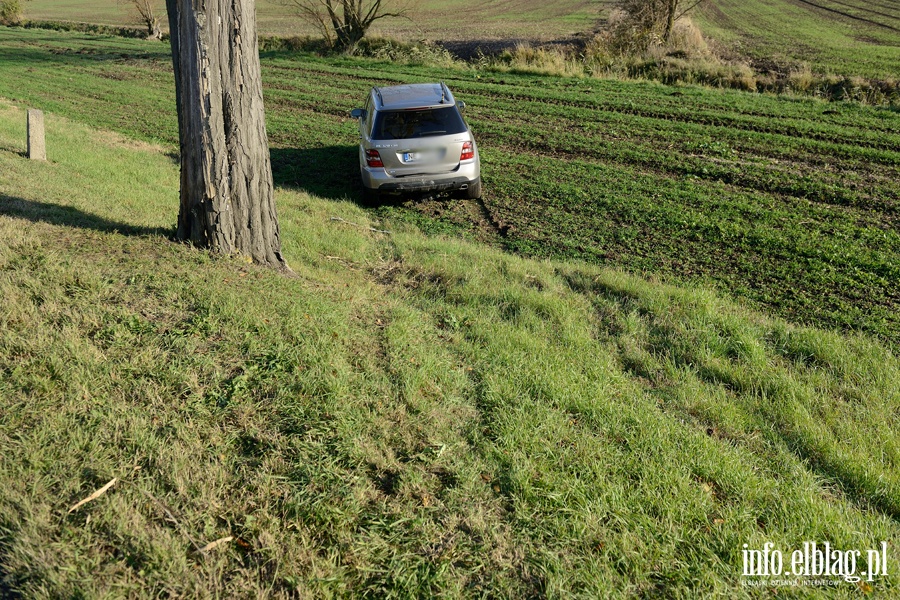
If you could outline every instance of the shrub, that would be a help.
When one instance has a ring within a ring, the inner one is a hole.
[[[0,25],[4,25],[8,26],[13,25],[19,25],[22,20],[22,7],[21,0],[0,0]]]
[[[595,39],[598,45],[605,47],[606,51],[618,55],[635,55],[643,53],[652,45],[658,45],[661,40],[652,30],[643,27],[633,21],[628,13],[622,10],[616,9],[611,12],[607,20],[607,25]]]
[[[42,21],[28,20],[21,23],[23,27],[31,29],[46,29],[56,31],[71,31],[80,32],[98,35],[104,35],[131,38],[146,38],[146,31],[140,28],[128,27],[120,27],[88,23],[84,23],[65,21]],[[167,40],[169,35],[164,33],[162,39]]]
[[[525,43],[520,43],[512,50],[504,51],[493,66],[497,70],[505,70],[521,73],[534,73],[558,76],[583,76],[585,72],[585,64],[578,60],[571,47],[534,47]]]
[[[446,49],[425,41],[406,43],[389,38],[368,37],[361,39],[353,50],[353,54],[407,65],[441,67],[459,67],[465,64],[458,60]]]
[[[709,55],[709,51],[708,46],[699,28],[688,18],[684,18],[677,20],[673,27],[669,42],[666,47],[668,53],[680,53],[687,57],[701,56],[705,56]]]
[[[817,80],[806,63],[799,67],[789,71],[787,78],[787,86],[790,90],[798,92],[808,92],[814,85]]]
[[[259,52],[313,52],[322,54],[326,53],[328,49],[324,41],[320,38],[301,37],[259,36],[258,39]]]
[[[710,56],[709,48],[698,27],[688,18],[679,19],[674,25],[668,42],[664,42],[662,38],[651,30],[638,27],[629,19],[627,14],[621,11],[613,10],[608,19],[606,27],[597,34],[586,45],[585,54],[589,61],[609,62],[610,57],[646,57],[659,58],[668,54],[679,58]]]

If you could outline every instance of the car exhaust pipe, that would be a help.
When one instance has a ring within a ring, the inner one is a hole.
[[[462,191],[467,190],[469,186],[468,184],[462,184],[459,189]]]

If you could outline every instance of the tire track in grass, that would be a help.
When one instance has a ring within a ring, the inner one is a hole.
[[[866,23],[891,30],[900,33],[900,28],[895,27],[888,24],[858,16],[833,8],[832,8],[806,0],[791,0],[794,2],[809,6],[819,10],[830,12],[852,20]]]
[[[830,0],[831,3],[839,5],[873,15],[885,17],[894,20],[900,20],[900,15],[896,14],[888,14],[867,8],[863,6],[847,4],[847,3],[836,0]],[[868,4],[878,7],[878,4],[870,1]],[[885,8],[891,8],[890,6]]]

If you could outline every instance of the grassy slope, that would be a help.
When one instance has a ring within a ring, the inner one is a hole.
[[[169,243],[162,235],[174,218],[178,168],[164,151],[48,115],[49,164],[23,160],[24,111],[0,103],[0,459],[0,592],[19,591],[26,597],[284,596],[455,597],[752,596],[740,583],[742,543],[796,548],[805,540],[828,540],[843,548],[869,548],[886,539],[894,557],[900,540],[900,447],[897,442],[900,368],[897,357],[870,339],[799,328],[747,311],[707,291],[667,286],[576,262],[526,260],[459,239],[425,236],[395,221],[371,223],[395,233],[381,235],[329,219],[334,215],[365,226],[371,217],[354,205],[281,189],[278,198],[286,254],[298,276],[290,278]],[[114,476],[122,481],[103,496],[69,516],[66,509]],[[202,556],[194,548],[229,534],[235,539]],[[895,573],[873,585],[887,596],[900,586]],[[842,583],[831,595],[850,598],[856,587]]]
[[[452,231],[535,256],[569,257],[712,285],[795,321],[875,332],[896,343],[899,338],[900,237],[897,230],[900,169],[900,114],[891,109],[644,83],[566,79],[394,65],[362,60],[267,55],[262,58],[269,130],[277,181],[334,199],[358,198],[353,125],[345,114],[372,84],[445,79],[469,105],[468,117],[480,140],[487,187],[484,202],[433,201],[381,206],[377,214],[414,222],[430,231]],[[0,95],[173,147],[176,133],[169,59],[164,45],[83,35],[0,29]]]
[[[806,62],[814,72],[897,79],[900,60],[900,4],[884,0],[873,2],[866,0],[813,0],[813,4],[832,10],[814,7],[799,0],[710,0],[697,9],[696,18],[705,34],[726,43],[738,52],[762,60],[774,60],[781,63],[794,64],[798,61]]]
[[[590,29],[597,18],[600,8],[590,0],[556,0],[552,2],[541,2],[537,0],[504,0],[500,1],[466,0],[422,0],[410,3],[413,7],[408,19],[393,19],[375,23],[374,33],[415,40],[423,38],[440,40],[523,37],[531,39],[554,39]],[[44,20],[64,20],[115,25],[129,25],[135,22],[128,7],[114,2],[99,2],[95,0],[30,0],[25,6],[26,18]],[[260,33],[287,36],[316,34],[316,31],[296,16],[289,8],[274,0],[257,0],[257,11]],[[165,21],[165,2],[161,0],[156,3],[160,13]]]

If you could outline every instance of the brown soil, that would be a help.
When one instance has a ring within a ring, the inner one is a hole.
[[[475,61],[481,56],[497,56],[506,51],[513,50],[520,44],[525,44],[535,47],[567,47],[580,49],[585,46],[586,40],[585,36],[574,36],[548,41],[542,41],[535,39],[522,38],[492,39],[442,40],[434,42],[439,46],[445,49],[457,58],[466,61]]]

